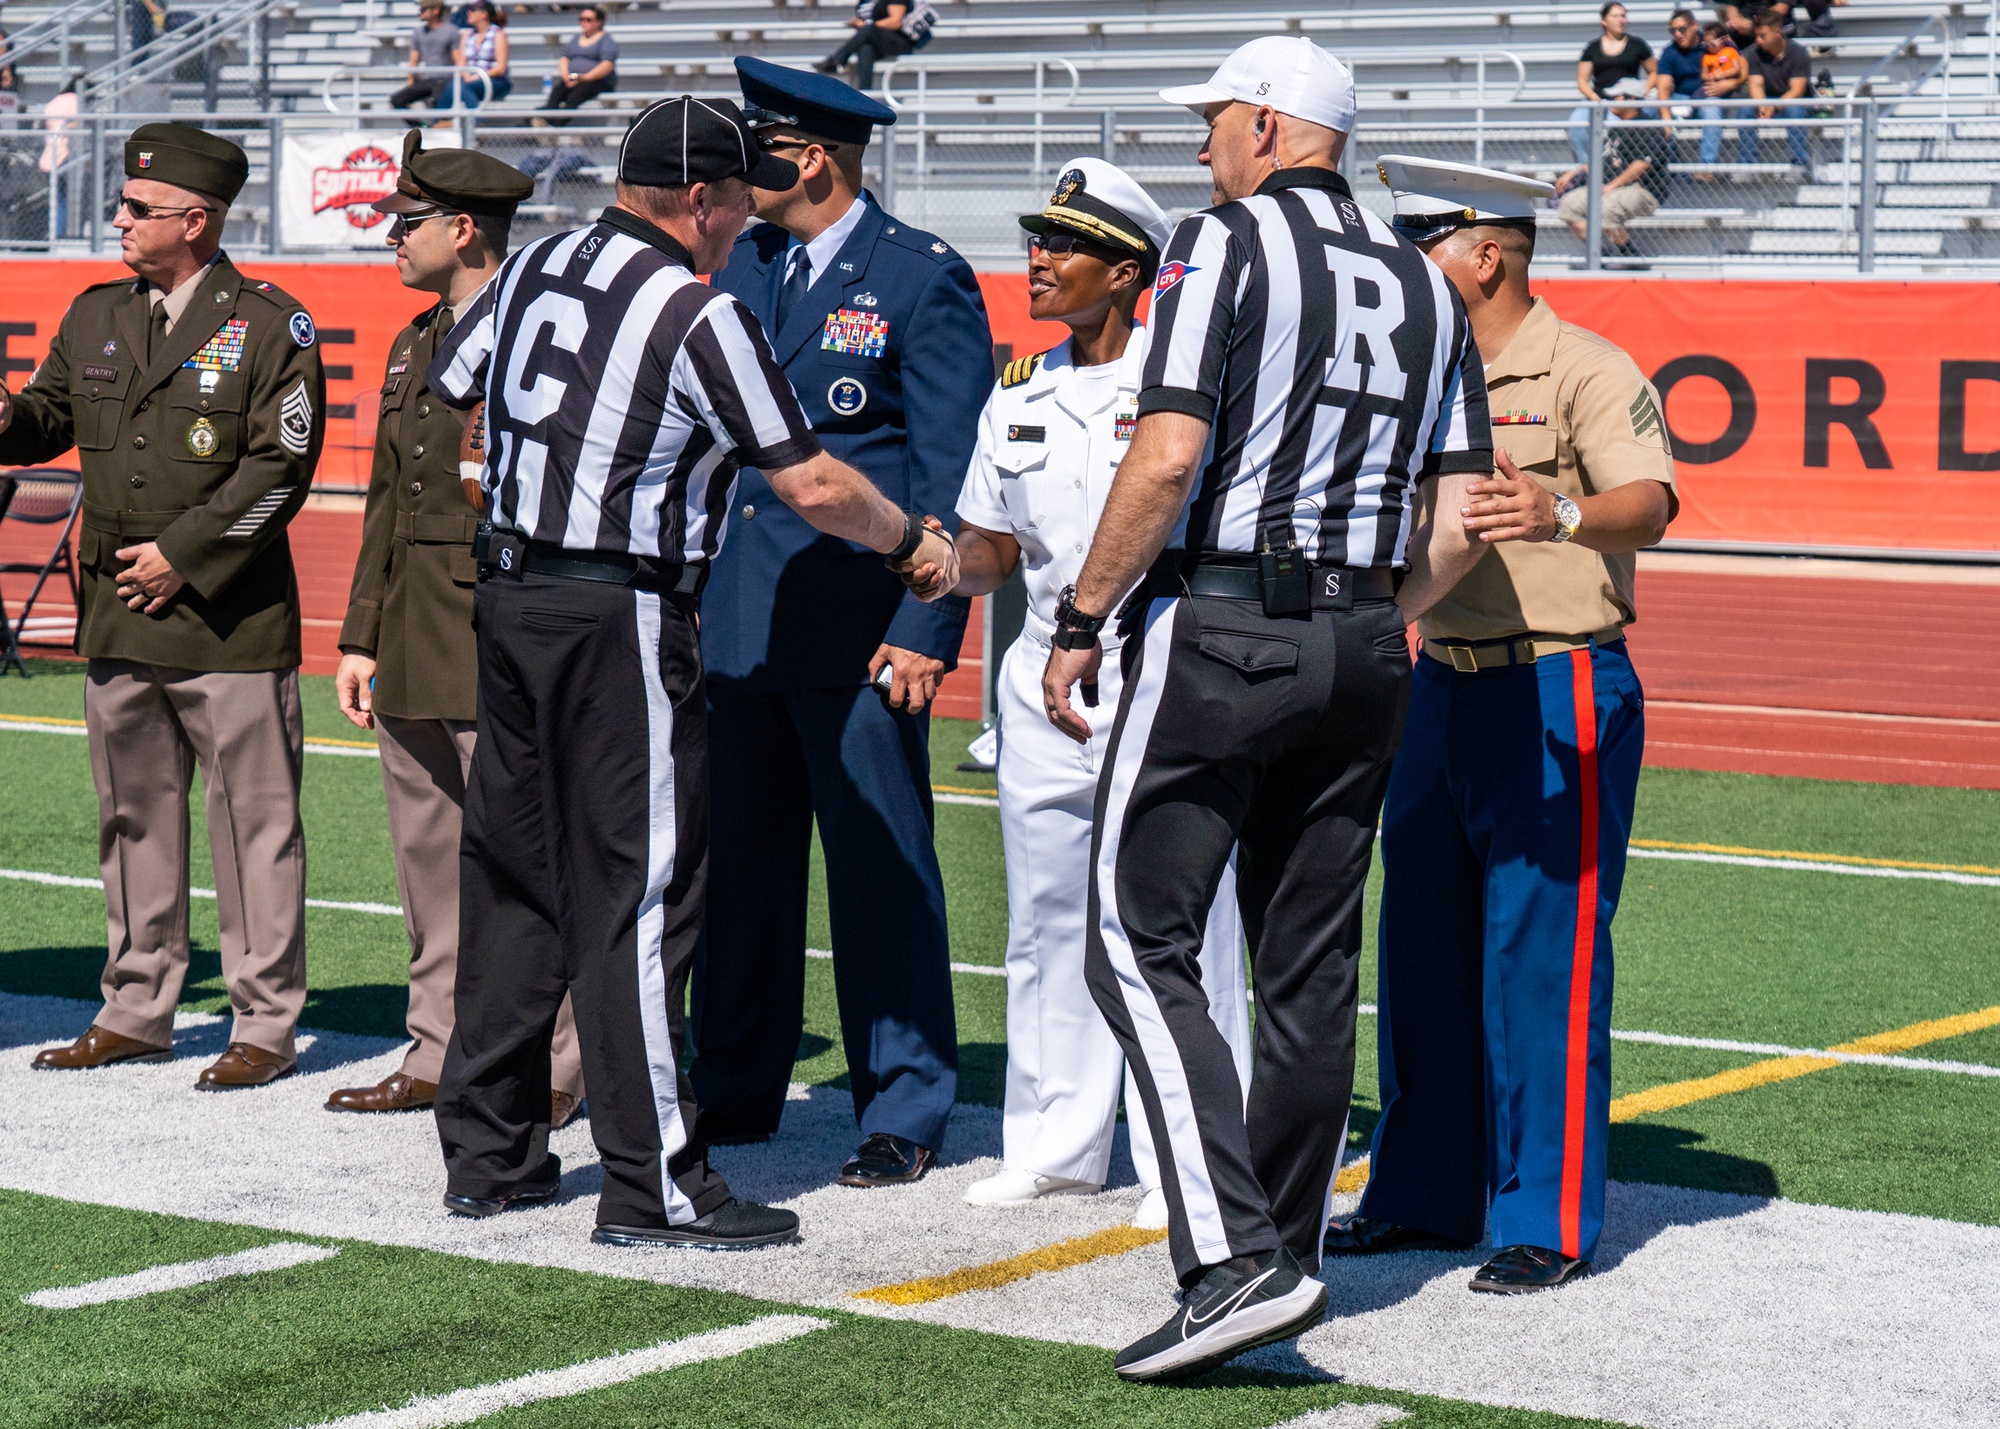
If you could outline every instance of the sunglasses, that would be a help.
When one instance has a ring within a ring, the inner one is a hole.
[[[1123,253],[1068,231],[1056,230],[1029,236],[1030,251],[1039,250],[1055,257],[1064,257],[1078,251],[1111,262],[1137,257],[1129,253]]]
[[[216,211],[204,205],[180,206],[157,206],[129,196],[121,195],[117,203],[137,221],[182,216],[190,212],[199,211],[212,214]]]
[[[802,149],[816,145],[829,155],[840,153],[841,145],[820,140],[789,139],[760,136],[757,141],[762,149],[769,151],[784,149]]]
[[[389,239],[393,241],[402,239],[413,229],[433,219],[456,216],[454,211],[437,210],[433,212],[410,215],[399,215],[394,219],[388,232]]]

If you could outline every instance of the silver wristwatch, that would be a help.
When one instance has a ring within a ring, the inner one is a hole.
[[[1569,541],[1580,527],[1582,516],[1580,509],[1572,499],[1557,493],[1553,498],[1553,507],[1557,530],[1549,539],[1551,545]]]

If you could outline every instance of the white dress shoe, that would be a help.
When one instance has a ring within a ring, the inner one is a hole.
[[[964,1198],[968,1204],[984,1206],[1024,1205],[1049,1196],[1094,1194],[1101,1189],[1100,1184],[1044,1175],[1010,1168],[975,1182],[967,1189]]]
[[[1149,1230],[1162,1230],[1167,1228],[1169,1219],[1168,1205],[1162,1188],[1154,1188],[1146,1191],[1131,1222],[1134,1228]]]

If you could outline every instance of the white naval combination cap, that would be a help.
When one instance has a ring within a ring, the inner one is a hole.
[[[1503,225],[1533,228],[1538,207],[1554,193],[1552,184],[1489,168],[1407,155],[1381,155],[1376,162],[1379,178],[1394,194],[1393,228],[1411,240],[1420,242],[1438,238],[1458,228],[1473,225]]]
[[[1261,106],[1347,134],[1353,128],[1358,105],[1352,72],[1332,55],[1304,36],[1266,36],[1244,43],[1227,58],[1206,83],[1160,90],[1162,99],[1200,113],[1209,105],[1226,100]]]
[[[1052,226],[1064,228],[1143,257],[1149,247],[1156,254],[1164,249],[1174,229],[1171,221],[1146,190],[1124,170],[1102,159],[1085,155],[1065,163],[1047,205],[1038,214],[1024,215],[1018,220],[1023,228],[1038,235]]]

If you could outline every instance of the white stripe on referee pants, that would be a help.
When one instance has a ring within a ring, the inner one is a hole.
[[[641,1022],[661,1141],[659,1164],[666,1219],[670,1225],[688,1224],[697,1218],[692,1201],[680,1190],[668,1168],[669,1159],[685,1147],[688,1135],[680,1111],[676,1054],[668,1014],[668,990],[662,955],[664,889],[672,879],[677,848],[677,810],[673,752],[674,714],[662,682],[659,654],[662,631],[662,597],[654,592],[634,591],[637,636],[646,697],[649,770],[647,882],[637,921],[636,951]]]
[[[1131,688],[1121,727],[1103,777],[1107,782],[1102,835],[1095,868],[1100,904],[1100,933],[1161,1106],[1168,1136],[1167,1155],[1160,1158],[1163,1177],[1170,1160],[1197,1255],[1230,1254],[1228,1234],[1208,1171],[1185,1066],[1157,998],[1138,966],[1118,909],[1116,872],[1123,825],[1143,762],[1168,673],[1178,600],[1155,600],[1148,615],[1139,678]]]

